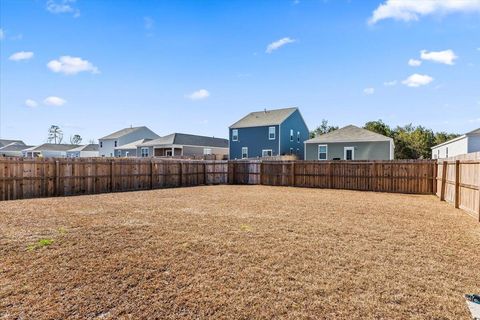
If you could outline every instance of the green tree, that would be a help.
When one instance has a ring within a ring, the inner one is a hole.
[[[365,129],[381,134],[388,137],[393,137],[391,128],[381,120],[376,120],[378,121],[370,121],[366,123],[365,122],[364,129]]]
[[[320,125],[314,130],[310,132],[310,138],[312,138],[318,135],[321,135],[338,129],[340,127],[336,126],[331,126],[329,125],[327,120],[326,119],[322,119],[322,121]]]

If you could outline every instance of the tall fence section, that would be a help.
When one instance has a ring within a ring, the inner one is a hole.
[[[480,152],[459,156],[438,161],[437,189],[436,193],[440,200],[444,200],[452,204],[457,208],[463,209],[480,221]]]
[[[269,161],[259,160],[237,161],[212,161],[149,159],[116,159],[98,158],[56,159],[18,159],[0,158],[0,200],[7,200],[59,196],[91,194],[114,192],[216,184],[259,184],[266,185],[361,190],[424,194],[435,194],[435,161],[335,161],[331,162],[311,161]]]

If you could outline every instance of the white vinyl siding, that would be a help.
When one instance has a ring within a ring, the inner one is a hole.
[[[328,146],[326,145],[319,145],[318,148],[318,160],[328,160]]]

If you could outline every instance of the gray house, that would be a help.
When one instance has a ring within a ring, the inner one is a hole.
[[[480,152],[480,128],[467,132],[467,133],[438,145],[432,147],[432,158],[437,159],[446,158],[469,153]]]
[[[299,159],[303,159],[304,155],[304,141],[308,139],[309,133],[308,128],[298,108],[293,107],[281,109],[260,111],[251,113],[241,119],[229,127],[229,159],[235,159],[265,157],[293,154],[297,155]]]
[[[22,151],[23,150],[32,146],[26,146],[23,142],[14,142],[1,147],[0,148],[0,157],[21,157],[23,156]]]
[[[38,157],[42,157],[46,158],[51,157],[67,157],[67,151],[78,147],[78,145],[68,144],[56,144],[46,143],[41,145],[28,148],[22,150],[22,155],[25,157],[32,157],[30,158]]]
[[[371,131],[351,125],[339,129],[316,137],[309,140],[305,141],[305,160],[393,160],[394,156],[394,144],[393,139]]]
[[[155,139],[160,137],[151,130],[144,126],[140,127],[135,127],[125,128],[113,133],[103,137],[99,139],[99,155],[103,157],[108,157],[121,156],[121,152],[117,152],[115,155],[115,148],[142,139]]]
[[[115,155],[118,157],[136,157],[141,155],[139,153],[137,156],[137,148],[139,145],[152,140],[154,139],[141,139],[115,148]]]
[[[228,156],[228,140],[226,139],[188,134],[178,133],[174,133],[169,135],[140,144],[137,148],[137,155],[140,157],[149,157],[154,156],[158,157],[163,156],[192,156],[215,155],[218,157]]]
[[[89,144],[85,145],[81,145],[67,151],[66,156],[69,158],[90,157],[98,157],[99,155],[99,145],[97,144]]]

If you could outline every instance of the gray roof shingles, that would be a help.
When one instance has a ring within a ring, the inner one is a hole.
[[[0,139],[0,147],[4,147],[5,146],[13,143],[17,143],[25,145],[25,143],[23,141],[19,140]]]
[[[183,145],[202,146],[224,148],[228,148],[228,140],[226,139],[211,137],[188,134],[178,133],[174,133],[169,135],[156,139],[140,144],[139,147],[144,147],[166,145]]]
[[[140,129],[148,129],[148,128],[144,126],[139,126],[141,127],[135,127],[125,128],[110,134],[99,139],[103,140],[112,139],[117,139],[123,136],[132,132],[134,132]]]
[[[304,143],[330,143],[353,142],[371,142],[388,141],[392,141],[392,138],[352,125],[350,125],[339,129],[325,134],[320,135],[306,141]]]
[[[259,111],[257,112],[252,112],[230,126],[230,128],[234,129],[239,128],[258,127],[272,125],[279,125],[287,119],[294,112],[299,109],[295,107],[291,107],[289,108]]]

